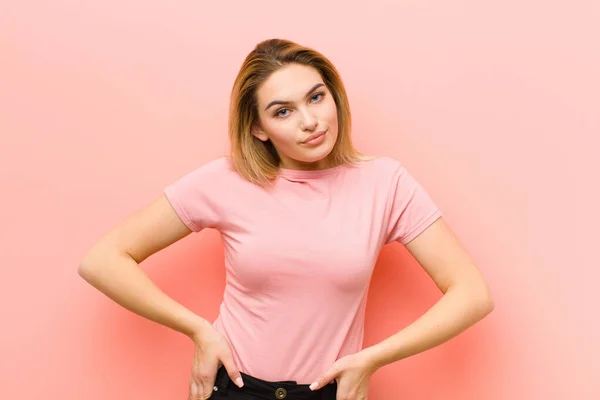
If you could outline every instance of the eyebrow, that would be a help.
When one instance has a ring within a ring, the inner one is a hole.
[[[286,101],[276,100],[271,102],[266,106],[265,111],[271,107],[271,106],[279,104],[290,104],[290,101]],[[306,93],[305,97],[308,97],[313,91],[322,86],[324,86],[324,84],[323,83],[319,83],[315,85]]]

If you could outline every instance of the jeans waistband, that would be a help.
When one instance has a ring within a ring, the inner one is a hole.
[[[241,372],[240,373],[244,382],[244,386],[240,388],[230,379],[224,366],[221,366],[217,372],[215,383],[218,391],[223,391],[224,395],[229,391],[233,391],[241,393],[245,393],[267,400],[336,400],[337,382],[331,383],[315,391],[311,391],[308,384],[297,384],[296,381],[283,381],[273,382],[260,379]]]

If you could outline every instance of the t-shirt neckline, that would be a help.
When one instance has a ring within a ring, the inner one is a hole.
[[[305,170],[282,168],[281,166],[279,169],[279,175],[284,178],[301,179],[311,179],[318,178],[336,173],[338,171],[345,165],[343,164],[337,166],[323,169],[313,170]]]

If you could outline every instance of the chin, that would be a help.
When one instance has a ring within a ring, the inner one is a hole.
[[[300,145],[301,147],[289,148],[290,152],[286,156],[298,162],[308,164],[312,164],[322,162],[326,160],[330,155],[335,145],[335,141],[330,140],[333,138],[329,138],[325,142],[318,146],[310,148]]]
[[[326,160],[331,153],[332,148],[324,148],[323,149],[317,148],[310,152],[304,152],[301,154],[299,154],[297,160],[302,162],[309,163],[313,163],[320,162]]]

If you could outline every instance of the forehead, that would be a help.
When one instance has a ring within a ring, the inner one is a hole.
[[[289,64],[272,73],[266,81],[261,86],[257,92],[258,99],[260,104],[275,100],[286,100],[293,101],[302,99],[313,86],[318,83],[324,83],[318,71],[313,67],[295,64]]]

